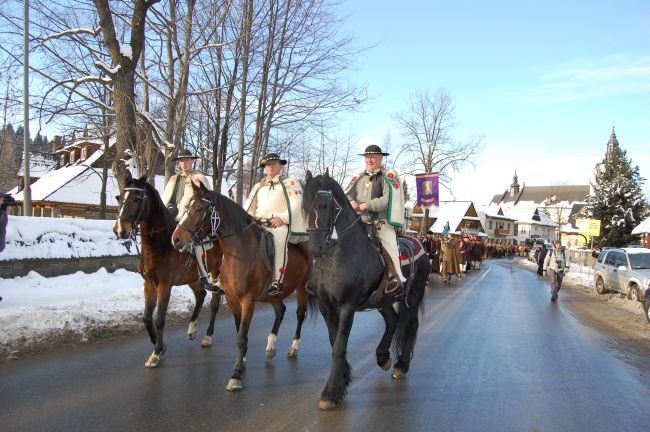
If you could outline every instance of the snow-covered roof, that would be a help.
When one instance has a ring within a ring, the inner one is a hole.
[[[93,152],[84,160],[47,172],[31,185],[31,202],[45,201],[49,202],[94,205],[98,205],[100,201],[102,171],[92,166],[105,154],[103,145]],[[113,175],[112,170],[108,169],[106,190],[107,197],[107,205],[116,206],[115,196],[119,195],[119,189],[117,181]],[[162,193],[164,186],[164,176],[155,176],[155,188]],[[23,198],[23,193],[16,188],[10,192],[17,201],[21,202]],[[109,147],[113,146],[116,140],[110,139]]]
[[[449,222],[450,229],[455,230],[460,225],[462,220],[471,220],[480,221],[479,216],[466,216],[470,208],[474,204],[470,201],[441,201],[439,206],[430,208],[430,217],[437,219],[428,229],[435,233],[439,233],[443,232],[445,225]]]
[[[516,221],[516,218],[506,214],[502,211],[501,207],[487,206],[482,206],[478,209],[479,217],[482,212],[485,216],[490,217],[496,219],[500,219]]]
[[[541,209],[535,206],[531,207],[516,206],[510,209],[507,209],[506,214],[510,217],[515,219],[519,223],[535,224],[543,226],[558,227],[557,223],[551,220],[549,216]]]
[[[631,233],[634,235],[638,235],[646,233],[650,233],[650,217],[649,217],[644,220],[637,226],[633,229]]]

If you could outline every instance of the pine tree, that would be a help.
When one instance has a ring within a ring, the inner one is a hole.
[[[642,189],[645,179],[640,176],[638,166],[632,166],[631,159],[627,158],[626,151],[621,149],[616,141],[616,145],[609,146],[606,157],[601,164],[596,165],[595,174],[594,195],[589,197],[587,201],[588,210],[591,217],[601,221],[601,231],[600,242],[601,246],[622,247],[634,242],[631,232],[636,225],[646,217],[648,212],[647,205]]]

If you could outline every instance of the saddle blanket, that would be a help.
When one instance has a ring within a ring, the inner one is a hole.
[[[398,237],[399,255],[400,263],[401,267],[407,265],[416,260],[425,253],[424,249],[422,245],[418,239],[411,236],[406,235]]]

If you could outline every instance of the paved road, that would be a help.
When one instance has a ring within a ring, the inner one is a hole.
[[[168,332],[168,349],[160,369],[148,371],[143,365],[151,349],[144,334],[0,366],[0,430],[5,431],[75,431],[79,430],[144,431],[210,430],[227,431],[432,431],[646,431],[650,422],[650,368],[608,337],[580,323],[562,303],[549,303],[548,287],[535,274],[507,260],[491,260],[480,270],[447,285],[434,280],[428,290],[411,372],[405,380],[396,382],[375,365],[374,352],[384,322],[376,311],[356,314],[348,355],[355,376],[346,399],[335,412],[320,412],[316,405],[330,368],[330,352],[323,320],[319,315],[316,325],[306,324],[298,360],[285,358],[293,331],[295,304],[290,303],[278,344],[280,352],[272,361],[263,360],[266,336],[272,322],[272,310],[262,306],[257,309],[253,324],[243,392],[229,394],[224,390],[234,362],[234,326],[228,313],[221,314],[214,347],[202,350],[196,341],[184,341],[184,328]]]

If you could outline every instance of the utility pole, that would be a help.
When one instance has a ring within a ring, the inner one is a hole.
[[[28,50],[29,44],[29,0],[24,0],[24,38],[23,42],[24,50],[23,82],[24,98],[23,121],[24,119],[23,147],[24,153],[23,157],[24,173],[23,206],[23,216],[32,216],[31,185],[29,167],[30,167],[29,154],[29,54]]]

